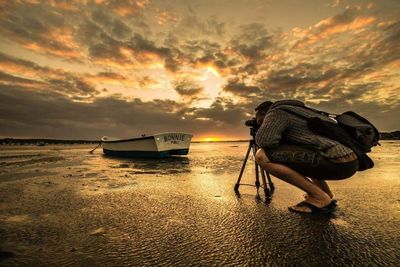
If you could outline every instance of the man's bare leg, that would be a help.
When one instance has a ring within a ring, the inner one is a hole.
[[[285,181],[306,192],[309,196],[305,201],[317,207],[321,208],[326,206],[330,204],[331,200],[330,196],[326,193],[319,187],[313,183],[304,176],[288,167],[284,165],[270,162],[263,149],[259,149],[256,154],[256,161],[262,168],[270,173],[276,177]],[[294,206],[290,208],[300,211],[305,212],[311,212],[310,208],[304,207]]]
[[[333,194],[325,180],[312,179],[311,177],[312,182],[320,188],[332,198],[333,198]]]

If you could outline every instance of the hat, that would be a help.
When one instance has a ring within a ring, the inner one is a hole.
[[[270,101],[266,101],[258,105],[255,109],[255,111],[259,111],[264,112],[268,111],[270,107],[270,106],[274,103]]]

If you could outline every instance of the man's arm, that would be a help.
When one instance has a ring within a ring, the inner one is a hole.
[[[282,137],[283,132],[287,129],[288,125],[288,119],[287,121],[288,114],[283,111],[278,109],[270,110],[266,115],[262,124],[258,130],[256,134],[256,142],[259,147],[266,148],[272,148],[278,146]]]

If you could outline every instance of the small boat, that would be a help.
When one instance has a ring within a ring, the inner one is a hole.
[[[114,156],[135,157],[139,157],[162,158],[177,155],[187,155],[189,151],[189,148],[193,135],[184,133],[175,132],[170,132],[166,133],[162,133],[149,136],[141,135],[143,137],[127,139],[118,139],[105,136],[101,139],[101,144],[104,154]]]

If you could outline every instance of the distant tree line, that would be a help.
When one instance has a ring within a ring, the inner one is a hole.
[[[5,139],[0,139],[0,144],[5,145],[17,144],[18,145],[39,145],[37,146],[52,144],[90,144],[99,143],[99,140],[71,140],[51,139],[29,139],[9,138],[3,138]]]
[[[382,132],[381,135],[381,139],[384,140],[400,140],[400,131],[396,131],[392,132],[388,132],[390,133],[384,132]]]

